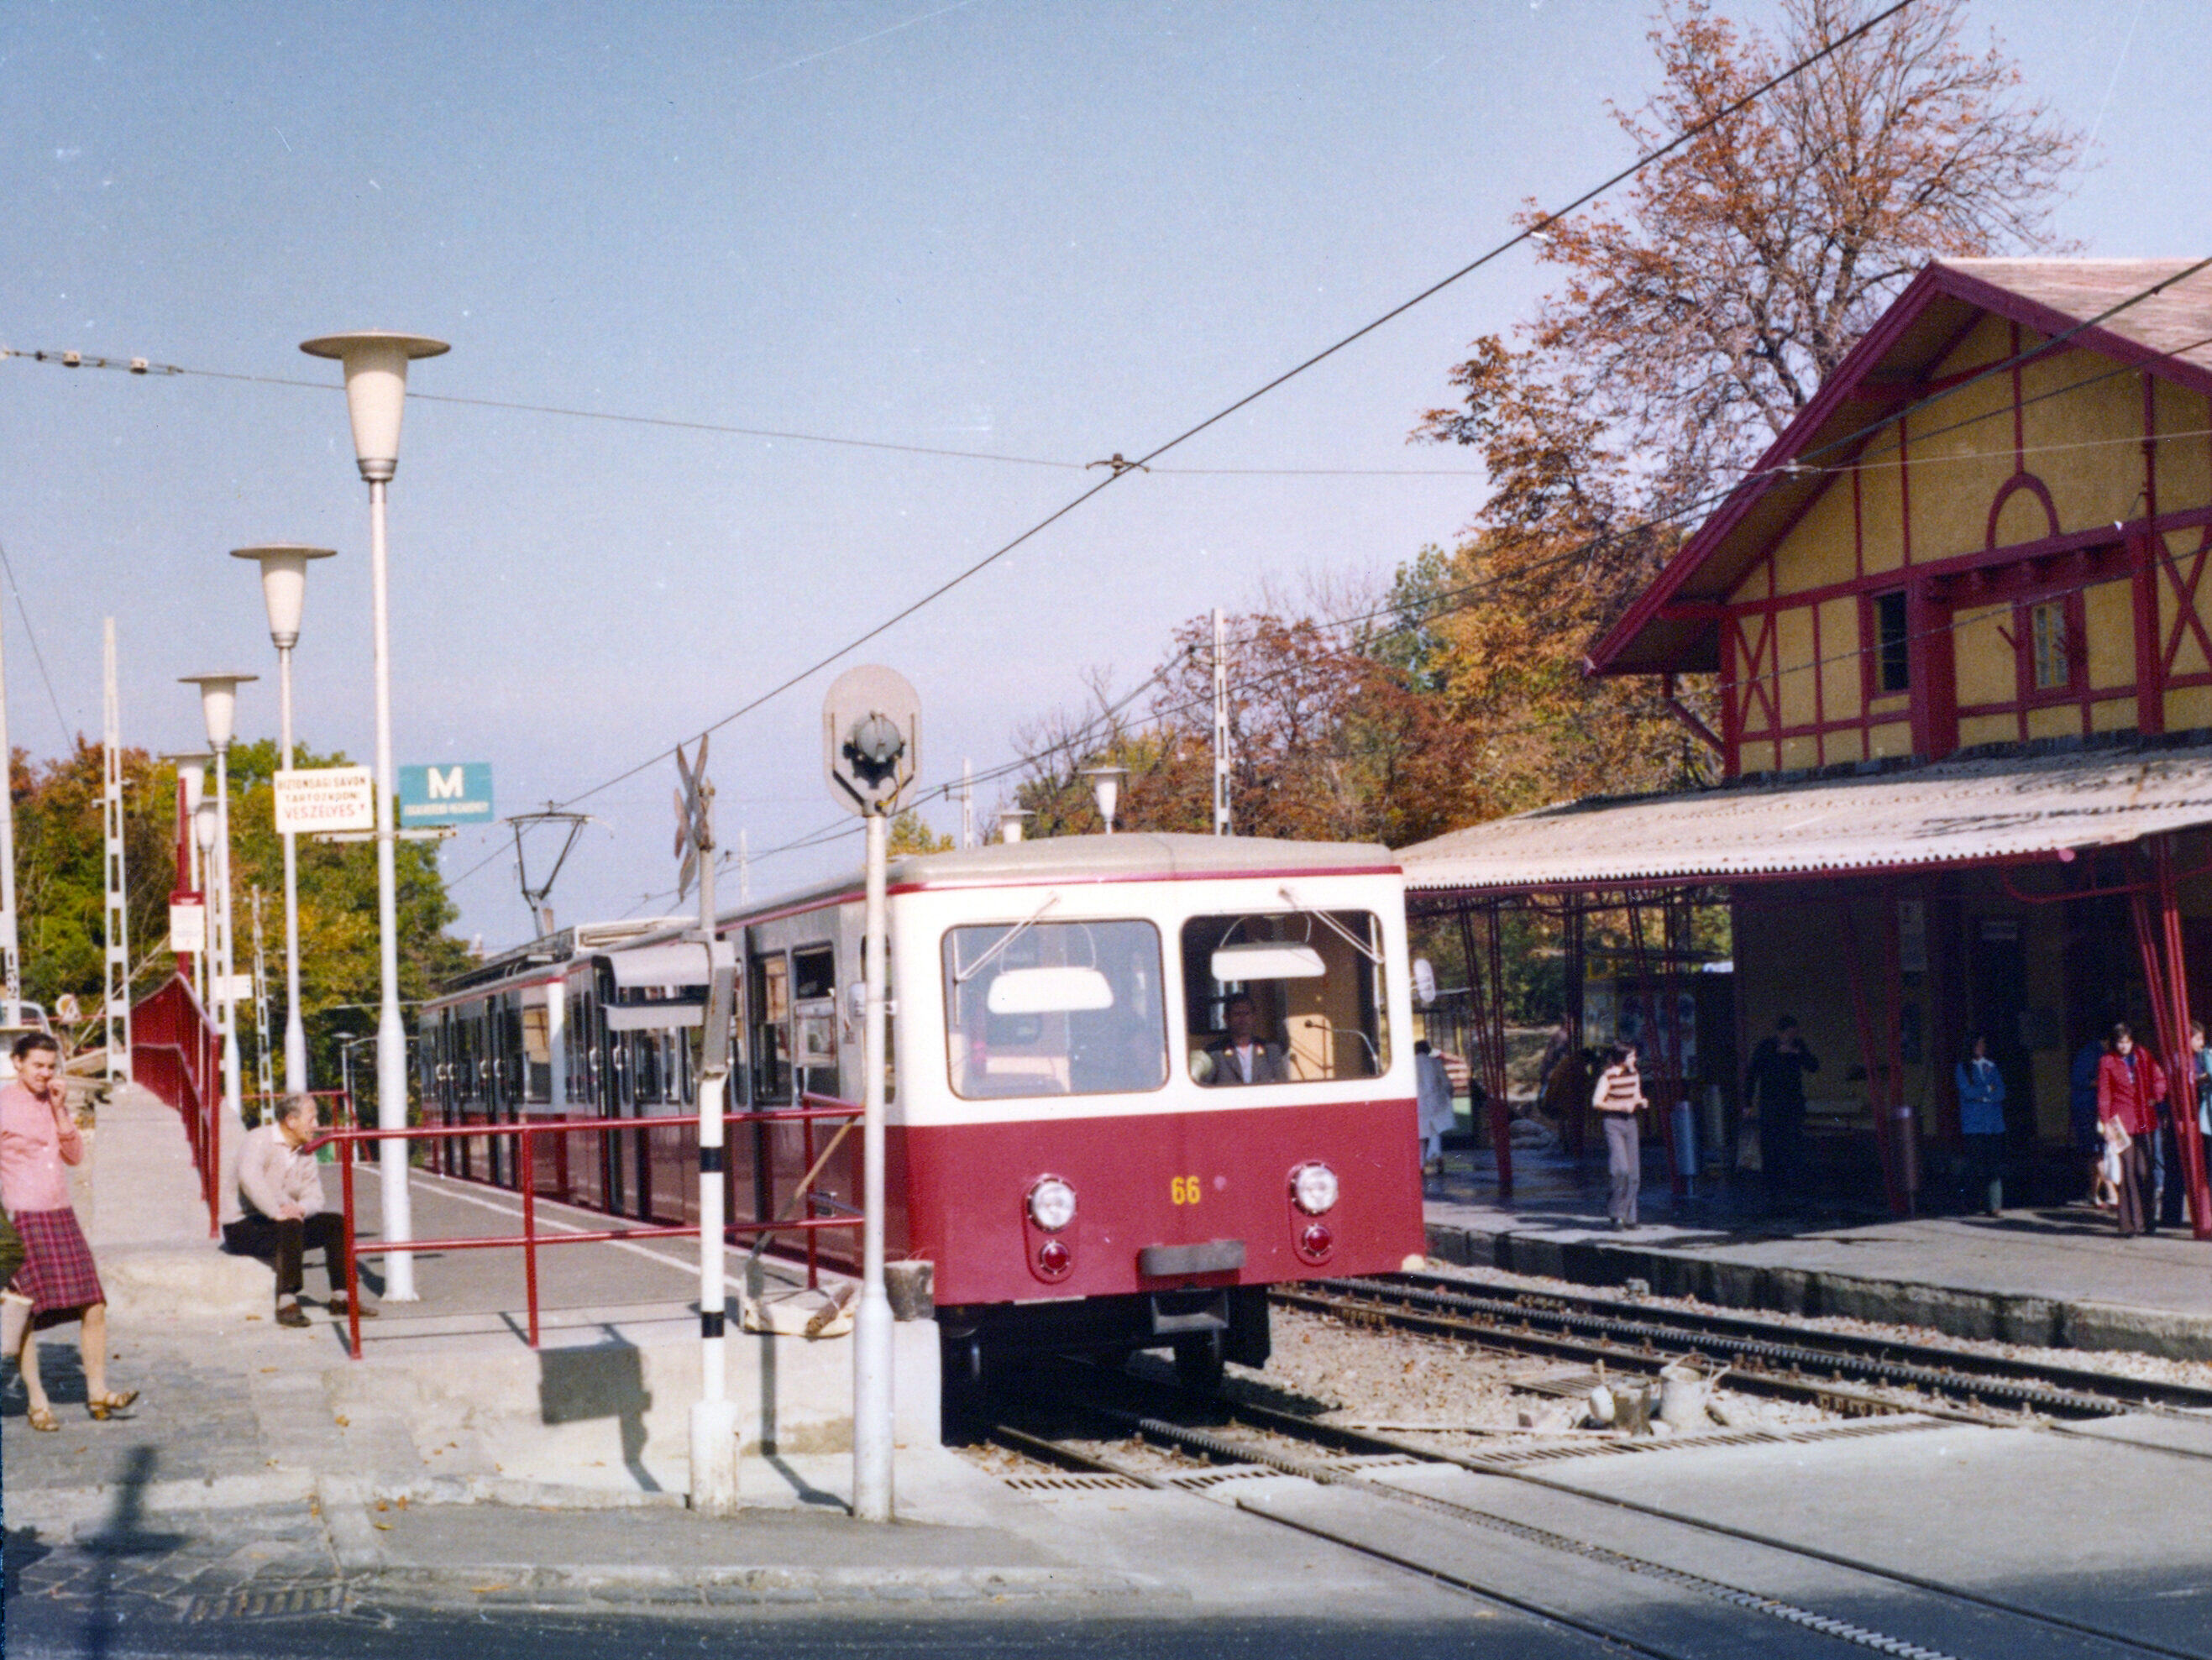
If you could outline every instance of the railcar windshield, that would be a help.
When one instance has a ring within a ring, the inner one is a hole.
[[[1194,1082],[1208,1086],[1325,1082],[1380,1076],[1390,1063],[1382,931],[1372,913],[1301,909],[1285,913],[1228,914],[1195,916],[1184,924],[1182,938],[1188,1072]]]
[[[942,942],[950,1082],[963,1099],[1152,1091],[1164,1086],[1168,1073],[1161,935],[1152,923],[1141,921],[1032,921],[948,929]]]

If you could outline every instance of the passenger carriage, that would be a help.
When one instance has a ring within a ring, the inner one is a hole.
[[[953,1371],[975,1377],[992,1352],[1170,1347],[1194,1375],[1267,1355],[1265,1286],[1284,1280],[1395,1270],[1424,1250],[1402,890],[1394,856],[1370,846],[1127,834],[1040,840],[892,860],[889,874],[891,1008],[885,1219],[890,1259],[925,1262]],[[539,1190],[642,1219],[696,1221],[695,1071],[707,954],[668,920],[570,930],[482,965],[424,1012],[425,1110],[447,1123],[572,1114],[637,1122],[634,1132],[536,1138]],[[725,915],[717,930],[738,971],[732,1110],[793,1108],[809,1093],[858,1100],[861,1092],[861,888],[857,876]],[[732,1127],[726,1177],[734,1221],[849,1213],[860,1192],[858,1133],[843,1141],[806,1196],[794,1190],[835,1130],[791,1121]],[[514,1155],[495,1142],[449,1153],[451,1174],[514,1185]],[[814,1234],[825,1259],[850,1268],[858,1233]],[[1258,1040],[1240,1051],[1230,1041],[1233,1018]]]

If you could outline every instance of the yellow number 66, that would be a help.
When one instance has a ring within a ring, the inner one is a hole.
[[[1170,1183],[1171,1202],[1177,1206],[1194,1206],[1200,1202],[1201,1189],[1200,1177],[1194,1175],[1173,1177]]]

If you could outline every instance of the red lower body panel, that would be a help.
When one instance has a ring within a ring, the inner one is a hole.
[[[1164,1114],[1130,1117],[1043,1117],[1018,1123],[910,1127],[893,1130],[892,1172],[903,1158],[907,1254],[933,1262],[938,1304],[963,1305],[1161,1292],[1196,1286],[1262,1285],[1304,1278],[1395,1271],[1425,1245],[1414,1104],[1407,1099]],[[1241,1269],[1146,1275],[1139,1262],[1147,1247],[1203,1246],[1228,1240],[1243,1243]],[[1025,1213],[1030,1189],[1048,1174],[1067,1183],[1078,1195],[1075,1219],[1055,1235],[1040,1231]],[[1339,1178],[1338,1202],[1319,1218],[1297,1211],[1291,1197],[1291,1172],[1310,1160],[1327,1164]],[[1039,1263],[1040,1251],[1048,1239],[1066,1247],[1067,1262]],[[1317,1222],[1328,1237],[1317,1256],[1305,1234]]]

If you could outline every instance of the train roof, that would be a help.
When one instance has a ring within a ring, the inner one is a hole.
[[[888,874],[890,885],[922,888],[1003,882],[1107,880],[1263,874],[1311,874],[1324,872],[1393,873],[1399,867],[1395,853],[1377,844],[1297,841],[1180,833],[1124,832],[988,843],[969,850],[904,856],[892,861]]]

